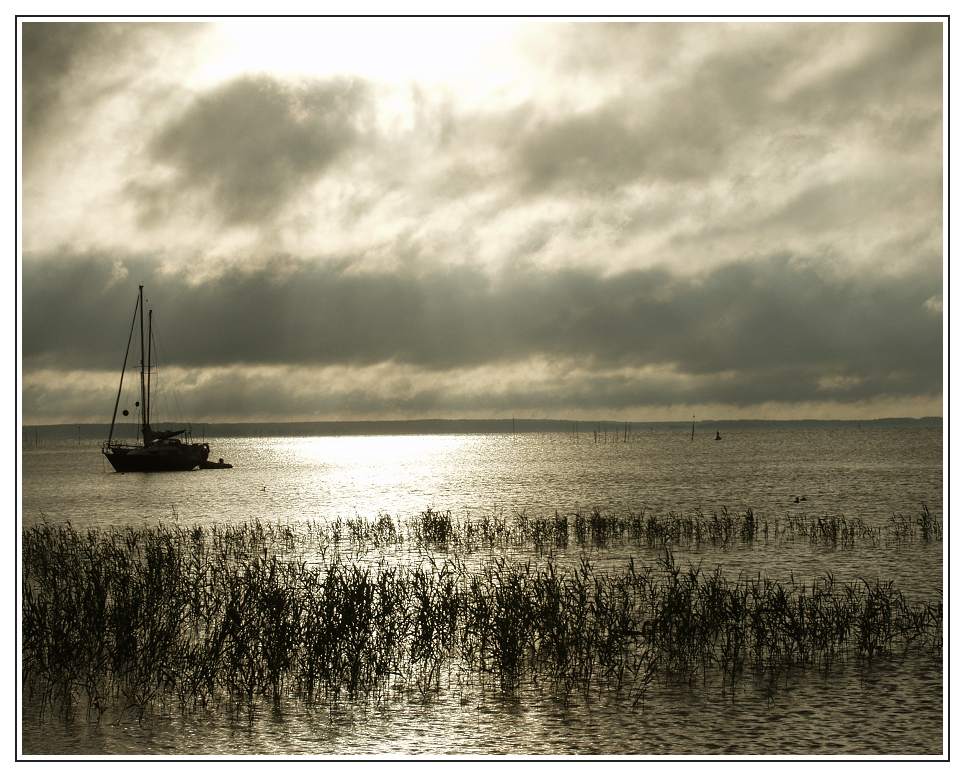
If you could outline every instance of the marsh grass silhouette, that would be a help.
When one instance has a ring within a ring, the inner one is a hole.
[[[23,532],[22,659],[25,687],[45,711],[71,719],[85,704],[88,717],[98,719],[109,708],[140,717],[155,706],[174,704],[185,711],[220,704],[239,707],[296,697],[309,704],[386,695],[402,687],[428,694],[451,676],[492,684],[509,694],[530,680],[563,697],[605,687],[641,705],[652,682],[735,684],[748,673],[772,676],[801,666],[828,669],[840,661],[869,661],[910,651],[941,651],[942,602],[911,604],[890,582],[836,580],[829,575],[806,584],[790,584],[762,577],[729,579],[720,571],[678,566],[670,542],[755,542],[766,524],[750,512],[684,518],[603,515],[465,519],[429,510],[410,523],[385,517],[293,525],[260,523],[200,527],[161,524],[154,527],[79,531],[68,524],[42,523]],[[576,566],[559,566],[553,557],[522,561],[489,552],[470,566],[473,549],[612,542],[618,537],[663,544],[662,561],[651,569],[629,561],[624,567],[600,569],[584,556]],[[818,542],[858,541],[866,536],[857,523],[790,520],[779,533]],[[446,549],[448,555],[407,562],[361,560],[361,549],[374,546]],[[934,537],[935,527],[917,524],[922,536]]]

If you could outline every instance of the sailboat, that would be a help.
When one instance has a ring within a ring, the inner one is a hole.
[[[117,472],[189,471],[206,464],[210,451],[207,443],[188,442],[184,437],[186,429],[165,431],[152,429],[150,414],[151,401],[150,380],[151,373],[152,311],[148,313],[148,347],[145,361],[143,286],[139,286],[138,297],[131,326],[108,438],[102,447],[102,452]],[[135,443],[116,442],[113,436],[134,329],[139,321],[140,327],[140,401],[135,403],[140,412],[139,441]]]

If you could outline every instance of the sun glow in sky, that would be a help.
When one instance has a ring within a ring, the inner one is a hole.
[[[139,282],[144,284],[165,337],[169,373],[183,381],[186,413],[210,420],[558,416],[640,418],[932,415],[941,413],[944,29],[942,23],[608,23],[455,19],[281,19],[117,24],[29,22],[22,25],[24,415],[26,422],[103,420],[122,353],[123,328]]]
[[[478,20],[470,24],[454,19],[409,19],[334,19],[312,22],[304,20],[227,20],[211,28],[206,57],[198,65],[199,84],[212,85],[245,73],[270,73],[283,78],[347,76],[400,85],[412,83],[446,85],[459,84],[462,98],[474,93],[489,95],[511,86],[519,78],[519,68],[528,64],[517,53],[526,24],[500,19]]]

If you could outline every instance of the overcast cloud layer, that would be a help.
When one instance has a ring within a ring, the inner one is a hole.
[[[304,20],[295,25],[27,24],[23,25],[23,397],[25,422],[102,420],[109,413],[138,282],[156,312],[162,369],[187,416],[207,420],[520,415],[654,419],[689,417],[853,417],[940,414],[942,383],[942,27],[938,24],[537,24]]]

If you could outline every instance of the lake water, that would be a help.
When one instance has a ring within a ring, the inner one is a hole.
[[[22,517],[25,528],[44,520],[101,528],[143,524],[325,521],[384,513],[406,520],[430,507],[462,515],[527,513],[533,516],[606,510],[617,514],[643,510],[655,513],[753,509],[759,517],[842,515],[880,529],[883,542],[836,549],[803,541],[759,542],[738,547],[683,548],[676,558],[711,568],[721,566],[726,574],[803,580],[830,572],[840,579],[892,579],[911,600],[940,601],[944,592],[942,542],[887,542],[893,514],[917,516],[923,505],[940,517],[943,504],[942,428],[752,427],[727,429],[721,442],[663,427],[635,430],[628,441],[559,434],[238,438],[212,439],[212,455],[233,463],[235,469],[163,474],[114,474],[97,448],[75,443],[24,448],[22,478]],[[140,723],[120,714],[95,724],[82,719],[66,725],[41,716],[28,700],[23,715],[24,753],[176,753],[361,755],[496,754],[941,754],[943,745],[943,678],[940,658],[911,656],[860,668],[838,667],[829,673],[805,671],[782,678],[778,688],[751,676],[723,694],[719,687],[656,686],[641,709],[606,691],[563,703],[534,687],[508,698],[494,690],[450,681],[428,696],[402,691],[387,699],[319,708],[294,701],[240,717],[223,709],[188,715],[158,707]],[[656,563],[657,549],[621,545],[566,550],[563,561],[590,555],[598,561]]]

